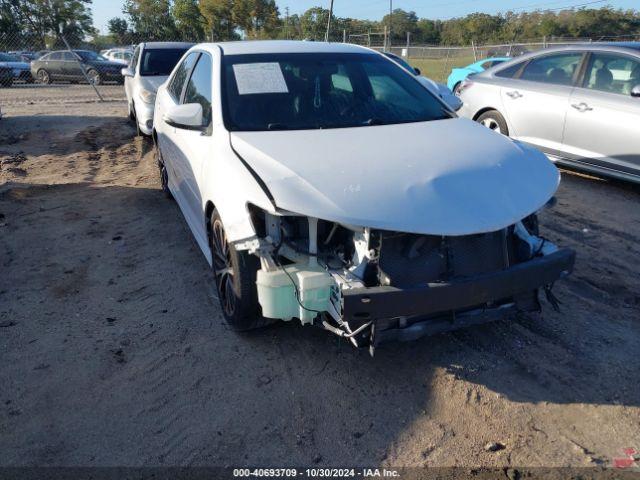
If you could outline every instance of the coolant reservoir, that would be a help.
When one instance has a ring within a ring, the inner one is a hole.
[[[318,313],[314,311],[325,311],[329,309],[331,287],[335,285],[333,278],[320,267],[290,265],[284,267],[287,273],[280,268],[272,271],[258,270],[257,275],[257,282],[258,298],[264,317],[288,320],[299,318],[303,324],[311,323]],[[305,308],[301,307],[296,298],[294,282],[298,289],[300,302]]]

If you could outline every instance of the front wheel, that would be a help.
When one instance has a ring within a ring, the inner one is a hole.
[[[172,199],[173,196],[169,188],[169,177],[167,169],[159,147],[156,143],[155,148],[156,158],[158,166],[162,190],[167,198]]]
[[[212,259],[212,267],[215,279],[217,293],[226,323],[235,331],[246,331],[262,327],[272,322],[262,316],[258,301],[256,282],[257,272],[260,266],[258,258],[244,251],[237,251],[232,244],[228,242],[223,223],[215,208],[210,218],[209,236]]]
[[[457,82],[454,86],[452,90],[453,93],[457,96],[459,96],[462,83],[463,82]]]
[[[502,115],[498,111],[494,110],[489,111],[485,112],[478,117],[476,121],[481,124],[493,131],[500,133],[506,136],[510,135],[509,134],[508,127],[506,121]]]
[[[87,72],[87,76],[89,80],[89,83],[95,86],[101,85],[102,83],[102,79],[98,71],[92,69]]]

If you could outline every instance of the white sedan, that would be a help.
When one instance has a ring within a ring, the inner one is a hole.
[[[232,329],[247,330],[278,320],[298,319],[304,324],[313,324],[351,341],[355,346],[373,348],[384,341],[413,339],[423,335],[502,318],[511,313],[539,309],[538,292],[542,288],[553,305],[552,283],[572,270],[575,254],[539,237],[536,212],[550,202],[559,182],[559,172],[544,155],[457,115],[407,71],[373,51],[353,45],[309,42],[256,41],[197,45],[189,50],[157,93],[153,131],[163,190],[175,199],[213,271],[223,315]]]

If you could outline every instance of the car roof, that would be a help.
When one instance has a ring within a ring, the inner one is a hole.
[[[225,55],[259,54],[272,53],[373,53],[370,49],[356,45],[350,44],[307,41],[273,40],[259,40],[255,41],[243,41],[223,42],[215,44],[202,44],[199,46],[219,47]]]
[[[171,49],[184,47],[189,48],[195,44],[192,42],[143,42],[142,46],[146,49],[148,48],[159,49]]]

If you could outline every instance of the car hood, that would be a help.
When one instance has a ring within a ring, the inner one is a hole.
[[[231,142],[233,147],[263,181],[271,193],[278,208],[322,219],[351,225],[414,233],[453,236],[495,231],[513,224],[542,207],[552,197],[559,183],[559,172],[544,155],[534,149],[515,142],[468,119],[456,118],[444,120],[396,125],[323,130],[253,132],[231,132]]]

